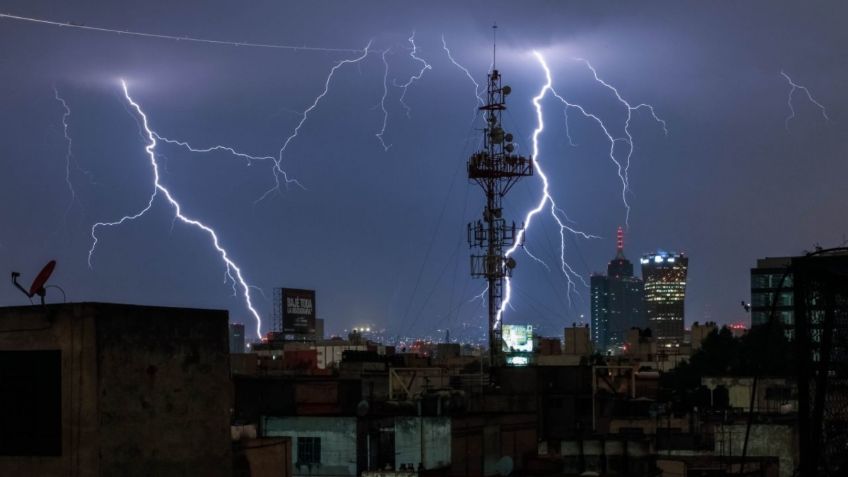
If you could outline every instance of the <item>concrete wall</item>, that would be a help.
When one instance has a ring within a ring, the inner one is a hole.
[[[447,417],[396,417],[395,422],[395,439],[396,469],[403,464],[412,464],[416,470],[423,458],[424,469],[428,470],[441,468],[449,466],[451,461],[451,420]]]
[[[234,466],[233,477],[291,477],[293,468],[291,442],[290,438],[266,438],[264,439],[242,439],[234,444]]]
[[[7,308],[0,309],[0,350],[61,350],[61,416],[62,456],[50,457],[0,456],[0,475],[79,476],[95,475],[230,476],[232,463],[229,425],[230,393],[227,312],[223,311],[198,310],[90,303]]]
[[[451,447],[452,445],[450,476],[490,476],[499,474],[498,462],[508,456],[513,462],[515,473],[511,475],[521,475],[525,468],[527,458],[537,452],[537,422],[535,414],[523,414],[514,413],[498,415],[466,415],[453,417]]]
[[[794,427],[794,421],[786,424],[752,424],[750,432],[747,455],[752,457],[767,456],[777,457],[779,461],[779,477],[792,477],[797,461],[798,453],[796,442],[796,435]],[[718,425],[715,431],[715,448],[716,452],[723,448],[725,454],[740,456],[742,451],[746,429],[745,423],[724,426]]]
[[[232,462],[230,436],[231,383],[229,374],[228,315],[226,311],[96,305],[89,310],[96,315],[97,364],[101,446],[100,450],[102,475],[210,476],[229,475]]]
[[[355,417],[311,417],[297,416],[295,417],[262,417],[261,422],[261,432],[264,437],[290,437],[292,442],[292,460],[294,464],[293,476],[357,476],[357,423]],[[321,452],[320,465],[309,467],[304,465],[298,466],[298,437],[316,437],[321,439]]]

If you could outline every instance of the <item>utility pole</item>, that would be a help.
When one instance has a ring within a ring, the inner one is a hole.
[[[508,226],[502,214],[502,199],[519,178],[533,175],[533,160],[514,153],[513,135],[505,132],[502,126],[502,112],[506,110],[505,97],[511,93],[511,87],[502,85],[502,79],[495,65],[495,48],[493,47],[492,71],[488,74],[486,103],[479,108],[487,124],[483,130],[483,148],[472,155],[467,162],[468,177],[482,188],[486,196],[486,204],[482,219],[468,224],[468,241],[472,249],[471,262],[471,276],[477,278],[485,278],[488,283],[488,321],[490,366],[494,366],[500,342],[500,324],[498,320],[503,297],[505,278],[510,277],[516,260],[505,256],[504,248],[514,245],[517,235],[521,228],[512,223]]]

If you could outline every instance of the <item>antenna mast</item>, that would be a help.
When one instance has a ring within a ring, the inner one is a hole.
[[[494,23],[492,29],[493,27],[493,55],[492,66],[492,70],[496,70],[496,41],[497,25],[498,24]]]
[[[511,93],[511,87],[502,85],[501,77],[495,66],[495,47],[493,43],[493,69],[488,75],[487,102],[479,108],[487,124],[483,130],[483,148],[470,157],[467,164],[468,177],[482,188],[486,196],[486,205],[481,219],[468,224],[468,241],[472,249],[471,262],[471,276],[477,278],[485,278],[488,283],[488,321],[490,366],[494,366],[500,345],[500,324],[497,319],[502,302],[505,278],[510,276],[516,264],[514,259],[505,257],[504,248],[515,244],[517,233],[522,229],[513,222],[508,225],[502,215],[502,199],[519,178],[533,175],[533,164],[532,159],[514,153],[513,135],[504,131],[502,127],[502,112],[506,110],[505,97]]]

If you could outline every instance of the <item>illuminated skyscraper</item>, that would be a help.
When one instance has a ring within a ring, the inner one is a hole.
[[[593,274],[590,278],[591,295],[590,300],[591,338],[597,351],[604,353],[608,345],[609,323],[608,298],[609,294],[608,287],[608,280],[606,276],[599,274]]]
[[[642,280],[633,276],[633,264],[624,257],[624,231],[619,227],[617,235],[617,253],[614,259],[609,262],[606,275],[594,275],[590,278],[591,290],[591,310],[592,338],[597,350],[602,352],[623,345],[628,330],[633,327],[645,328]]]
[[[659,251],[646,254],[641,259],[642,272],[644,283],[644,293],[645,309],[649,326],[658,342],[669,344],[682,342],[684,335],[684,308],[688,263],[688,258],[681,253]]]

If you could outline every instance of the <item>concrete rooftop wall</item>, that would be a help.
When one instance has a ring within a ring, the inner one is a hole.
[[[447,417],[396,417],[395,422],[395,443],[396,463],[395,468],[399,468],[401,464],[412,464],[416,470],[423,459],[424,468],[428,470],[441,468],[449,466],[451,461],[451,419]]]
[[[229,425],[231,387],[229,373],[227,312],[219,311],[88,303],[7,308],[0,308],[0,350],[59,350],[61,354],[61,421],[62,447],[60,456],[0,456],[0,475],[79,476],[119,475],[125,477],[148,475],[165,476],[230,476],[232,464]]]

